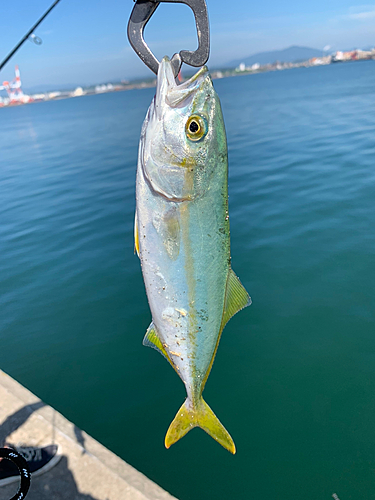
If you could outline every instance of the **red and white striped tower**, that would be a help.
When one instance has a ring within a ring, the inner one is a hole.
[[[25,95],[22,90],[21,83],[20,72],[17,64],[15,67],[15,78],[10,82],[4,80],[3,85],[0,89],[1,90],[3,89],[7,91],[9,99],[9,104],[17,104],[29,102],[30,99],[29,96]]]

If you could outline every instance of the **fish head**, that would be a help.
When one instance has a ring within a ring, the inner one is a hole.
[[[202,196],[208,189],[217,169],[227,167],[227,147],[225,130],[219,98],[214,89],[210,75],[206,67],[201,68],[194,76],[179,86],[176,82],[169,57],[164,57],[159,67],[156,94],[148,112],[142,132],[140,156],[143,172],[152,190],[169,200],[177,202],[192,200]]]

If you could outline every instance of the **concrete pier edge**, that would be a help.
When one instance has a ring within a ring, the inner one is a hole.
[[[98,500],[177,500],[144,475],[128,464],[86,433],[78,430],[84,447],[77,440],[77,427],[53,408],[41,402],[39,398],[0,369],[0,429],[3,433],[0,437],[14,444],[21,443],[34,446],[44,446],[53,443],[58,444],[61,448],[65,466],[58,464],[48,472],[32,480],[32,485],[26,500],[59,498],[73,500],[77,499]],[[15,490],[14,484],[0,488],[0,500],[10,498]],[[64,480],[64,472],[70,480]],[[58,490],[60,482],[63,491]],[[70,483],[72,491],[68,491]]]

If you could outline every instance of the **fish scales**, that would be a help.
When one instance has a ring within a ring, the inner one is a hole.
[[[231,269],[227,183],[228,172],[226,136],[219,98],[214,89],[207,68],[203,68],[188,81],[180,85],[176,85],[170,60],[165,56],[159,67],[156,95],[149,109],[142,129],[137,170],[136,195],[135,245],[141,261],[143,275],[152,316],[152,323],[147,331],[144,343],[159,350],[171,364],[185,384],[187,397],[167,432],[165,444],[169,447],[194,427],[201,427],[229,451],[236,452],[233,440],[203,399],[202,392],[213,363],[221,333],[226,323],[237,311],[250,304],[250,298]]]

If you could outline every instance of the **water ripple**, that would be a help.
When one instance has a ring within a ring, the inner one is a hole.
[[[234,434],[240,451],[235,462],[226,459],[203,433],[192,433],[168,454],[162,446],[163,431],[182,399],[182,386],[162,358],[142,348],[141,341],[150,319],[138,262],[133,250],[135,175],[140,127],[153,93],[152,89],[95,96],[0,110],[1,140],[0,198],[0,318],[1,366],[64,414],[181,499],[200,498],[208,488],[213,499],[248,498],[250,469],[251,496],[258,499],[303,497],[312,500],[330,494],[349,469],[362,480],[351,489],[347,482],[341,497],[357,499],[360,484],[363,499],[373,495],[373,469],[362,465],[373,463],[373,445],[373,429],[375,377],[371,352],[375,352],[374,321],[375,272],[374,145],[375,122],[374,61],[361,63],[269,73],[214,81],[222,102],[228,136],[229,156],[229,196],[233,266],[253,297],[253,306],[235,317],[225,329],[208,387],[208,400]],[[187,462],[195,464],[193,482],[176,456],[182,450]],[[354,431],[349,453],[343,445]],[[354,454],[363,458],[358,467],[353,461]],[[321,463],[330,473],[324,478]],[[152,427],[146,418],[152,410]]]

